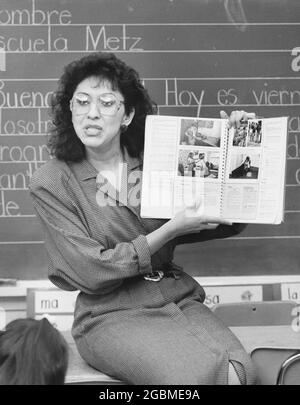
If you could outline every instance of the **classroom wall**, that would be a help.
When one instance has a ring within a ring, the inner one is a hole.
[[[48,114],[50,98],[65,64],[90,52],[97,51],[111,51],[138,70],[152,97],[158,104],[160,114],[211,117],[218,117],[221,109],[230,110],[243,109],[265,117],[289,116],[288,128],[289,132],[286,181],[285,220],[281,225],[249,225],[243,233],[233,238],[177,247],[176,262],[183,265],[187,272],[195,276],[231,276],[299,274],[300,252],[298,247],[300,235],[300,171],[299,167],[300,123],[299,107],[300,103],[299,73],[300,69],[300,2],[295,0],[87,0],[83,2],[79,0],[1,0],[0,13],[0,277],[15,277],[21,279],[39,279],[47,277],[47,263],[41,227],[35,216],[28,191],[28,186],[32,173],[49,158],[45,145],[50,120]]]

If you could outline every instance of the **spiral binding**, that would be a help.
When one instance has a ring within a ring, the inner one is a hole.
[[[222,137],[223,141],[222,148],[223,152],[222,156],[221,173],[221,182],[220,201],[220,211],[221,219],[223,216],[223,207],[225,182],[226,170],[228,154],[229,142],[229,122],[230,121],[226,120],[225,127],[225,136]]]

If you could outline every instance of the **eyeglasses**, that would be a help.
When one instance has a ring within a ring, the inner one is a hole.
[[[124,102],[123,100],[119,100],[114,94],[110,93],[104,93],[99,96],[96,101],[97,108],[101,115],[108,116],[114,116],[119,110],[121,106]],[[72,112],[76,115],[83,115],[87,114],[90,110],[93,100],[89,95],[83,94],[76,94],[70,101],[70,107]]]

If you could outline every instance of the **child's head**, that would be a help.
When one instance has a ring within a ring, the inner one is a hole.
[[[51,325],[47,319],[37,320],[28,318],[26,319],[18,319],[11,322],[6,326],[6,330],[0,332],[0,385],[44,385],[63,384],[68,364],[68,347],[66,341],[58,330]]]

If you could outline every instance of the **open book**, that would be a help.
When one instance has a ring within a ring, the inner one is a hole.
[[[216,216],[237,222],[279,224],[283,221],[287,135],[287,117],[255,119],[242,122],[239,129],[229,128],[227,119],[218,119],[149,115],[146,120],[144,161],[141,202],[141,216],[153,218],[172,218],[177,211],[190,204],[197,199],[202,200],[199,209],[203,214]]]

